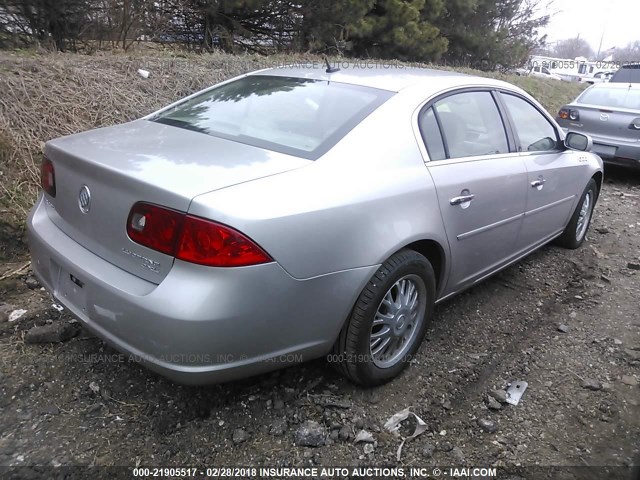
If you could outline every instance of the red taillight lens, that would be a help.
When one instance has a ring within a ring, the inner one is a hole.
[[[47,157],[43,157],[41,165],[41,186],[46,193],[53,197],[57,196],[56,195],[56,191],[55,174],[53,163]]]
[[[127,232],[131,240],[149,248],[188,262],[217,267],[234,267],[255,265],[274,261],[263,250],[250,239],[241,233],[229,227],[201,218],[187,215],[182,212],[143,202],[139,202],[132,207],[127,222]]]
[[[193,263],[217,267],[234,267],[254,265],[273,261],[267,254],[251,240],[239,232],[229,227],[204,219],[187,215],[185,219],[182,234],[176,250],[176,258]]]
[[[131,210],[127,222],[127,232],[130,238],[137,243],[169,255],[174,255],[176,243],[185,217],[183,213],[155,205],[141,202],[135,204]]]
[[[579,121],[580,117],[579,112],[580,111],[569,109],[564,108],[559,111],[558,116],[561,119],[565,119],[563,120],[569,119],[575,121]]]

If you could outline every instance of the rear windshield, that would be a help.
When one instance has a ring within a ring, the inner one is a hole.
[[[156,116],[153,121],[188,129],[278,152],[294,155],[313,160],[325,153],[353,128],[391,96],[392,92],[365,87],[326,81],[263,75],[251,75],[210,90]]]
[[[585,91],[578,99],[578,103],[603,106],[615,108],[635,109],[640,111],[640,89],[630,88],[591,88]]]

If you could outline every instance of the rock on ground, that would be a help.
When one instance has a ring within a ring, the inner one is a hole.
[[[25,336],[25,342],[30,344],[41,343],[55,343],[64,342],[76,336],[79,332],[79,328],[76,324],[55,322],[41,326],[37,326],[30,329]]]
[[[497,431],[497,425],[491,420],[482,418],[477,421],[479,427],[484,431],[488,433],[493,433]]]
[[[310,447],[319,447],[325,444],[326,440],[326,431],[320,424],[314,421],[307,421],[299,426],[295,433],[294,438],[296,445]]]
[[[233,434],[232,439],[235,444],[238,444],[246,442],[250,438],[250,434],[245,430],[240,428],[234,430]]]

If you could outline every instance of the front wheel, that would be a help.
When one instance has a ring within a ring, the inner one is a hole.
[[[432,314],[435,297],[435,276],[432,266],[424,256],[412,250],[401,250],[384,262],[361,293],[328,359],[331,363],[336,365],[345,376],[356,383],[366,386],[372,386],[385,383],[397,376],[406,366],[421,344],[428,322]]]
[[[598,192],[597,185],[594,179],[590,179],[567,226],[561,235],[556,241],[557,244],[568,249],[575,249],[581,246],[586,236],[592,217],[593,210],[598,196]]]

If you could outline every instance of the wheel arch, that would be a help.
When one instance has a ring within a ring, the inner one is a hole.
[[[446,251],[441,242],[431,239],[426,238],[412,241],[411,243],[397,246],[386,255],[379,263],[382,264],[394,255],[402,250],[412,250],[424,256],[430,263],[433,269],[436,283],[436,296],[435,300],[439,299],[443,290],[446,285],[446,277],[447,257]],[[347,321],[357,301],[358,297],[369,281],[368,277],[357,293],[351,304],[351,308],[349,309],[349,313],[342,323],[342,328]],[[340,333],[337,331],[336,339]]]
[[[600,193],[602,189],[603,185],[604,176],[602,171],[598,171],[593,174],[591,178],[595,180],[597,185],[597,195],[599,196]]]
[[[445,250],[439,242],[429,239],[423,239],[421,240],[415,241],[403,247],[403,248],[415,251],[428,259],[434,271],[436,280],[436,297],[439,297],[441,292],[445,285],[446,259],[446,255]]]

